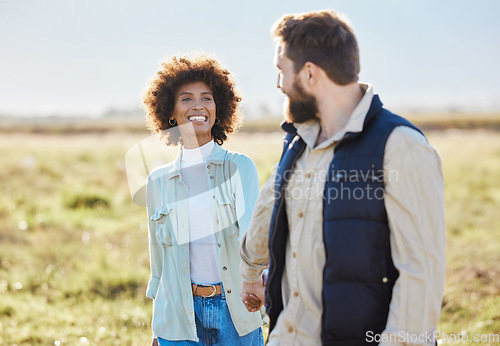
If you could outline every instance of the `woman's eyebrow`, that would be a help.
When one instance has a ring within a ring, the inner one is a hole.
[[[185,91],[187,92],[182,92],[178,95],[180,96],[185,95],[193,95],[193,93],[191,92]],[[212,93],[207,91],[205,92],[200,93],[203,95],[208,94],[208,95],[212,95]]]

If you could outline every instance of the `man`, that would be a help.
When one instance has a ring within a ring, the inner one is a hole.
[[[444,287],[445,259],[444,185],[439,155],[415,126],[385,109],[370,85],[357,82],[360,69],[358,43],[350,25],[333,10],[299,14],[285,15],[273,27],[273,36],[277,39],[276,62],[279,72],[278,87],[287,95],[284,150],[277,168],[260,193],[249,230],[241,244],[242,299],[249,310],[257,310],[264,301],[270,320],[269,345],[360,345],[372,342],[384,344],[434,344],[433,336],[439,317]],[[265,290],[261,277],[263,270],[270,266]]]

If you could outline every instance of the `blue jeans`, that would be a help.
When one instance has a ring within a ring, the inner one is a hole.
[[[235,328],[230,315],[225,296],[223,290],[222,294],[209,298],[198,296],[193,297],[194,301],[195,319],[198,339],[199,337],[199,342],[191,341],[170,341],[158,337],[159,346],[176,345],[210,345],[231,346],[235,345],[248,346],[254,346],[264,345],[262,331],[261,327],[245,335],[240,337]]]

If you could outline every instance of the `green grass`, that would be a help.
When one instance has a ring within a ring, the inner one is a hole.
[[[3,165],[0,175],[1,192],[0,205],[0,334],[0,344],[38,344],[53,345],[55,341],[69,345],[80,344],[86,337],[89,344],[144,345],[149,338],[150,305],[144,295],[149,263],[145,210],[131,203],[123,163],[125,150],[137,140],[125,135],[46,136],[14,134],[1,136],[0,147]]]
[[[500,139],[497,133],[482,131],[451,131],[443,135],[432,138],[443,159],[446,187],[447,229],[447,277],[444,302],[440,324],[441,330],[457,333],[465,330],[469,335],[487,333],[499,334],[500,328],[500,220],[497,215],[500,202]]]
[[[108,133],[54,134],[3,133],[0,139],[0,155],[2,162],[0,173],[0,307],[0,345],[83,345],[145,345],[150,343],[151,302],[144,296],[149,274],[149,261],[145,209],[131,203],[125,171],[125,153],[133,145],[146,136],[142,133],[110,132]],[[430,133],[428,137],[442,155],[446,184],[447,226],[447,257],[448,267],[445,296],[439,330],[449,334],[465,331],[469,333],[500,333],[500,222],[497,216],[500,202],[500,140],[498,133],[483,131],[448,131]],[[282,133],[239,133],[224,147],[249,154],[257,164],[262,185],[280,156]]]

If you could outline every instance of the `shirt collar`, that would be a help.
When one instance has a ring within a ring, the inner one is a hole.
[[[354,133],[360,133],[363,129],[364,121],[369,111],[374,94],[373,89],[371,84],[363,83],[358,83],[364,94],[362,99],[352,113],[346,126],[340,131],[322,143],[317,147],[326,147],[340,140],[349,132]],[[320,130],[320,124],[318,120],[314,119],[299,124],[295,124],[299,136],[303,139],[306,144],[312,148],[316,147],[314,146]]]
[[[218,144],[214,142],[213,150],[207,162],[218,165],[223,164],[226,151]],[[181,149],[181,151],[173,162],[173,169],[169,175],[167,179],[172,179],[172,178],[181,176],[180,171],[181,173],[181,162],[183,153]]]

